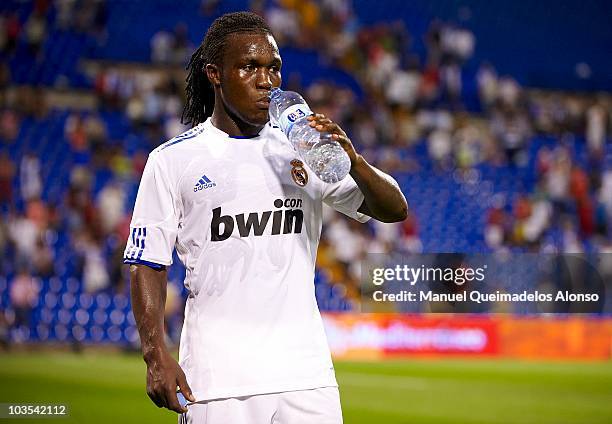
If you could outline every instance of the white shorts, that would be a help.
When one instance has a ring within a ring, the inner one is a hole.
[[[325,387],[315,389],[294,391],[206,401],[188,406],[188,413],[179,415],[179,424],[320,424],[342,424],[343,421],[338,387]]]

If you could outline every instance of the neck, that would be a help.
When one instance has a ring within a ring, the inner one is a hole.
[[[229,110],[225,106],[218,96],[216,96],[214,109],[211,118],[212,124],[217,128],[233,137],[252,137],[258,135],[261,131],[264,125],[255,125],[247,123],[242,120]]]

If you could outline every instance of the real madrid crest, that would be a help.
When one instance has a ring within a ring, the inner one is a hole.
[[[297,185],[303,187],[308,183],[308,175],[303,163],[303,162],[297,159],[293,159],[290,163],[292,165],[291,174],[292,178]]]

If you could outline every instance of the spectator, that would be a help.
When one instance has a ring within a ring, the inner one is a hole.
[[[22,268],[10,284],[10,296],[11,306],[15,313],[15,317],[13,327],[20,330],[23,328],[27,329],[31,328],[32,310],[38,300],[38,295],[40,288],[38,283],[30,274],[26,269]]]
[[[352,231],[347,220],[335,214],[334,217],[327,227],[326,235],[336,253],[336,257],[340,263],[347,267],[361,255],[361,251],[366,242],[360,231]]]
[[[91,293],[99,291],[109,287],[110,281],[105,258],[101,247],[94,239],[91,233],[84,231],[78,235],[75,244],[76,249],[81,255],[83,262],[83,273],[82,275],[85,291]]]
[[[482,160],[484,155],[482,151],[484,142],[481,138],[480,132],[475,126],[468,122],[463,122],[455,132],[453,138],[454,139],[453,143],[455,151],[456,163],[459,168],[464,169],[469,169],[479,164]]]
[[[520,99],[521,93],[521,89],[518,83],[513,78],[507,77],[503,77],[498,80],[498,92],[500,104],[504,107],[508,108],[513,109],[517,107]]]
[[[4,350],[8,350],[10,341],[9,334],[9,325],[6,318],[4,310],[0,310],[0,347]]]
[[[93,35],[97,37],[100,43],[104,40],[106,36],[106,28],[108,20],[108,11],[106,3],[106,0],[97,0],[95,3],[95,9],[93,19],[93,23],[92,27],[93,31]]]
[[[7,48],[8,39],[7,28],[7,20],[5,16],[4,15],[0,15],[0,52],[4,54]]]
[[[22,215],[13,215],[9,217],[8,223],[9,237],[16,249],[16,264],[27,264],[33,256],[35,249],[37,240],[39,236],[39,230],[34,222]]]
[[[66,122],[64,129],[65,138],[69,141],[72,152],[83,152],[89,149],[88,139],[83,120],[83,118],[80,113],[71,113]]]
[[[12,184],[15,173],[15,166],[9,155],[5,152],[0,152],[0,212],[5,212],[13,200]]]
[[[416,68],[412,67],[413,68],[403,69],[399,68],[392,73],[386,91],[386,97],[388,102],[392,105],[400,105],[409,108],[414,107],[418,100],[419,88],[421,84],[421,77]]]
[[[183,65],[186,64],[190,56],[192,49],[188,34],[188,29],[187,25],[183,23],[179,23],[175,27],[172,40],[172,62],[174,63]]]
[[[53,250],[40,236],[36,242],[36,245],[32,259],[32,265],[35,275],[44,278],[49,278],[55,275],[54,254]]]
[[[525,149],[527,145],[527,140],[531,133],[530,125],[526,117],[520,112],[508,108],[499,111],[494,114],[491,124],[491,130],[498,140],[500,140],[501,146],[505,151],[507,163],[512,166],[525,166]]]
[[[99,149],[106,143],[108,135],[107,134],[107,129],[105,124],[100,118],[97,114],[93,114],[86,117],[82,125],[83,129],[87,142],[87,144],[91,146],[91,149],[95,151]]]
[[[423,245],[419,236],[417,217],[413,210],[409,210],[407,218],[401,224],[401,228],[400,251],[404,251],[410,253],[423,253]]]
[[[10,109],[0,112],[0,140],[3,144],[8,145],[13,144],[16,139],[18,135],[20,127],[20,118],[19,114],[15,111]]]
[[[443,25],[440,30],[440,46],[443,56],[443,62],[460,64],[465,62],[470,59],[474,51],[475,43],[475,39],[472,32],[464,28],[460,28],[454,25]]]
[[[552,209],[548,200],[541,198],[533,201],[529,215],[523,220],[522,235],[526,242],[531,245],[537,245],[541,238],[544,232],[549,226],[552,213]]]
[[[273,5],[265,11],[266,22],[267,21],[274,34],[276,39],[280,46],[296,43],[300,35],[298,16],[295,10],[280,7],[276,5]]]
[[[501,194],[497,194],[492,197],[491,206],[487,212],[486,225],[484,233],[484,237],[487,244],[491,249],[496,250],[502,246],[506,238],[506,234],[509,226],[509,218],[504,210],[505,206],[505,197]]]
[[[101,223],[104,234],[109,234],[115,231],[116,228],[123,218],[125,213],[125,206],[126,197],[124,192],[119,183],[115,182],[111,182],[104,187],[100,192],[98,196],[98,209],[100,212]]]
[[[205,16],[209,16],[207,17],[213,16],[217,12],[220,2],[220,0],[201,0],[200,7],[200,12]],[[253,7],[250,8],[253,9]]]
[[[574,224],[570,218],[564,218],[561,225],[562,231],[562,252],[568,254],[580,254],[584,253],[584,248],[576,231]]]
[[[14,261],[14,257],[9,250],[10,235],[9,232],[8,223],[4,219],[0,221],[0,275],[5,275],[9,272],[7,271],[12,268],[12,261]],[[1,280],[0,284],[2,284]]]
[[[602,105],[597,103],[588,108],[586,116],[587,120],[586,125],[586,133],[587,147],[588,145],[590,155],[595,158],[601,158],[603,155],[606,136],[606,129],[607,125],[606,118],[606,111]]]
[[[152,62],[165,64],[171,62],[172,56],[172,50],[173,40],[172,36],[167,30],[161,30],[156,32],[152,38],[150,43],[151,51],[151,58]]]
[[[55,0],[56,15],[56,19],[55,24],[58,29],[62,31],[66,31],[70,29],[74,20],[74,8],[77,0]]]
[[[20,165],[20,190],[22,198],[27,201],[37,199],[40,197],[42,190],[42,186],[41,167],[39,158],[35,156],[32,152],[29,152],[24,155]]]
[[[0,105],[4,105],[8,104],[9,99],[9,95],[8,90],[10,86],[12,77],[11,69],[7,63],[3,62],[4,63],[0,63]]]
[[[455,110],[461,110],[461,99],[462,87],[461,72],[459,66],[453,63],[444,66],[440,68],[440,75],[443,89],[446,96],[445,100],[446,100],[450,109]]]
[[[481,105],[485,111],[492,107],[498,96],[498,84],[497,75],[494,69],[490,64],[485,62],[480,66],[476,77],[477,79],[478,92]]]
[[[556,216],[570,211],[570,206],[568,202],[569,184],[571,165],[571,161],[567,152],[564,148],[556,148],[553,154],[553,159],[551,163],[550,168],[545,177],[545,188],[553,204]]]
[[[601,186],[599,190],[599,200],[604,206],[607,212],[607,219],[612,223],[612,170],[608,170],[603,174]]]
[[[46,19],[42,12],[35,11],[30,16],[26,22],[24,29],[26,41],[30,52],[33,56],[38,57],[43,43],[46,36]]]
[[[438,170],[449,170],[451,165],[451,158],[452,146],[450,133],[444,129],[436,129],[430,133],[427,138],[428,154],[435,164]]]
[[[14,12],[9,15],[4,24],[5,40],[3,48],[2,53],[11,54],[14,52],[17,45],[17,42],[21,33],[22,27],[17,13]]]

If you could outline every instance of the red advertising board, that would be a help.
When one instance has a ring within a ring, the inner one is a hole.
[[[390,314],[324,314],[323,318],[328,339],[333,355],[338,358],[357,359],[371,359],[426,355],[497,356],[540,359],[611,359],[612,339],[612,320],[604,318],[562,317],[518,317],[499,315],[412,315]]]
[[[464,317],[444,315],[432,317],[428,316],[385,314],[324,314],[324,320],[326,331],[332,352],[336,357],[362,357],[399,356],[409,354],[429,355],[434,354],[465,355],[495,355],[499,351],[497,323],[489,319],[478,317]]]

